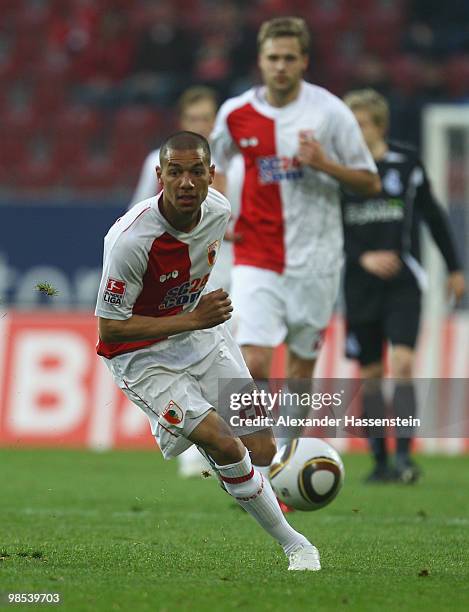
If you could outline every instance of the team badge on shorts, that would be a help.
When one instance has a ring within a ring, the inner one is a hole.
[[[169,423],[172,425],[176,425],[180,424],[183,420],[183,413],[181,408],[172,400],[171,400],[164,410],[161,416]]]
[[[126,284],[124,281],[118,280],[111,278],[107,278],[106,288],[103,297],[104,302],[109,303],[113,305],[120,305],[125,294],[126,288]]]
[[[214,265],[217,257],[218,251],[220,245],[220,241],[216,240],[207,247],[207,251],[208,261],[209,265],[212,266]]]

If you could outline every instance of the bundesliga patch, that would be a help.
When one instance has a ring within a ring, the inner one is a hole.
[[[161,416],[169,423],[173,425],[179,425],[183,420],[183,413],[181,409],[172,399],[164,410]]]
[[[113,305],[121,305],[126,289],[126,282],[118,280],[112,278],[108,278],[105,291],[103,297],[104,302],[109,303]]]
[[[208,264],[212,267],[215,263],[218,251],[220,245],[220,241],[216,240],[207,247]]]

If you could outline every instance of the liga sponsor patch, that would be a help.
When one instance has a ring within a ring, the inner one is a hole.
[[[179,425],[183,420],[183,413],[181,408],[171,399],[169,403],[165,408],[161,416],[169,423],[172,425]]]
[[[109,277],[107,280],[106,287],[103,297],[104,302],[109,303],[113,305],[120,305],[125,294],[126,288],[126,283],[123,281],[115,279]]]

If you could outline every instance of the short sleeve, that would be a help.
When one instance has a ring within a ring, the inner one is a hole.
[[[333,144],[340,163],[350,168],[357,169],[368,170],[373,173],[377,173],[377,167],[365,142],[360,128],[353,113],[345,104],[338,100],[338,106],[332,120],[333,139]]]
[[[121,320],[129,319],[132,315],[133,307],[142,289],[147,262],[147,256],[143,249],[134,243],[131,239],[121,235],[113,245],[107,244],[107,236],[105,240],[103,270],[97,300],[95,315],[103,318]]]
[[[228,103],[222,105],[217,114],[214,127],[210,136],[210,143],[213,161],[216,168],[222,173],[226,174],[230,161],[239,151],[233,139],[227,123],[227,119],[230,112],[230,107]]]
[[[137,186],[128,207],[129,209],[137,203],[154,196],[159,192],[159,187],[156,172],[156,167],[159,163],[159,149],[158,149],[151,152],[146,158],[143,165]]]

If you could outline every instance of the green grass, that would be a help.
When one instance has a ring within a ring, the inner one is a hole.
[[[176,462],[163,462],[158,452],[107,452],[99,455],[89,452],[53,450],[0,450],[0,592],[61,592],[64,604],[58,609],[78,611],[146,610],[150,611],[289,610],[396,611],[469,610],[469,515],[468,458],[429,457],[420,459],[426,477],[415,487],[393,485],[368,487],[360,483],[369,463],[364,456],[345,456],[346,483],[338,498],[328,507],[318,512],[290,514],[292,524],[311,538],[321,551],[323,569],[320,573],[287,572],[287,562],[280,548],[266,536],[250,517],[233,506],[229,496],[221,491],[213,478],[187,481],[176,478]],[[40,609],[31,606],[5,606],[9,609]]]

